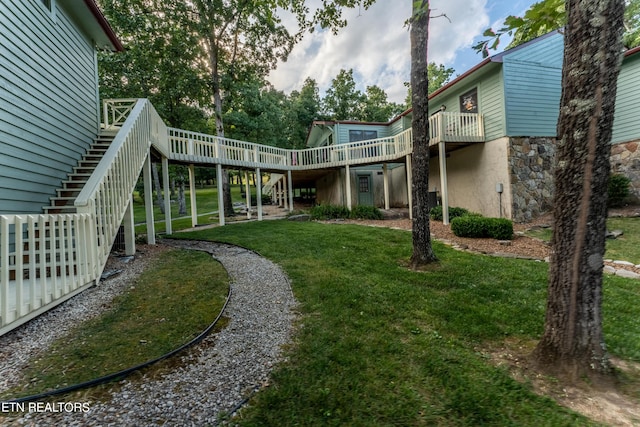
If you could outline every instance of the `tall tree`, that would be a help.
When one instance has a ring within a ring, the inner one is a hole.
[[[363,93],[357,89],[352,69],[347,70],[341,69],[337,76],[332,80],[332,84],[327,90],[324,99],[324,108],[327,115],[333,120],[359,120],[361,113],[360,108],[364,98]]]
[[[195,130],[204,130],[206,121],[201,108],[207,97],[206,69],[199,59],[203,53],[199,38],[188,26],[187,13],[184,2],[177,0],[158,2],[151,0],[100,0],[101,8],[125,45],[125,51],[117,55],[99,52],[99,74],[101,94],[104,98],[149,98],[163,119],[171,126]]]
[[[448,83],[455,70],[452,68],[445,68],[444,65],[440,64],[439,65],[434,62],[429,62],[427,67],[428,87],[428,93],[430,94],[437,90],[447,83]],[[405,102],[408,108],[412,108],[412,94],[410,82],[405,82],[405,84],[408,88],[408,93]]]
[[[321,120],[324,116],[320,114],[321,106],[321,100],[317,83],[314,79],[307,78],[299,92],[294,90],[289,96],[289,103],[286,110],[285,117],[286,122],[285,131],[285,138],[289,148],[303,148],[307,137],[308,130],[314,120]]]
[[[193,18],[195,26],[202,37],[207,53],[207,61],[210,73],[213,108],[217,135],[221,137],[226,136],[223,120],[223,81],[233,81],[237,72],[248,67],[258,73],[265,73],[276,65],[278,59],[286,59],[296,40],[281,23],[274,11],[276,7],[282,5],[283,1],[267,0],[258,1],[238,0],[194,0]],[[234,215],[229,184],[228,171],[223,172],[223,183],[225,215]]]
[[[413,253],[410,262],[411,268],[418,269],[437,260],[431,244],[428,202],[429,152],[429,125],[428,92],[429,87],[427,53],[428,40],[429,6],[428,0],[413,1],[413,12],[410,22],[411,66],[411,87],[413,111],[412,123],[413,135],[412,178],[413,221],[412,228]]]
[[[404,111],[407,108],[403,105],[388,101],[386,92],[378,86],[375,85],[371,86],[367,86],[360,110],[360,120],[370,122],[386,122]]]
[[[603,338],[601,313],[603,264],[607,211],[607,185],[609,174],[610,144],[614,113],[617,83],[623,48],[622,44],[624,0],[567,0],[565,8],[568,12],[565,33],[564,62],[562,76],[562,93],[558,126],[557,162],[555,174],[554,230],[550,263],[547,307],[544,333],[534,352],[535,359],[541,367],[575,380],[585,377],[598,378],[611,372]]]

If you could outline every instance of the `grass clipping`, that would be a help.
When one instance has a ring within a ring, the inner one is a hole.
[[[14,397],[31,395],[83,382],[123,370],[163,355],[193,339],[214,321],[223,306],[228,292],[229,282],[226,270],[208,254],[196,251],[180,250],[171,250],[164,253],[132,283],[128,291],[113,300],[109,309],[100,316],[83,323],[69,332],[67,336],[54,342],[45,353],[34,356],[25,371],[24,387],[7,391]],[[190,272],[185,272],[186,265]]]

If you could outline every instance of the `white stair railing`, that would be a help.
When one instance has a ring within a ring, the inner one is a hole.
[[[137,180],[151,145],[163,153],[168,152],[166,127],[151,104],[146,100],[135,100],[135,105],[126,107],[117,103],[106,102],[104,116],[109,118],[107,129],[117,129],[114,125],[122,125],[109,148],[75,201],[76,214],[10,215],[0,215],[0,335],[5,333],[59,304],[92,285],[98,282]]]
[[[148,156],[151,144],[163,151],[167,146],[166,127],[149,101],[140,98],[132,109],[101,160],[76,199],[75,203],[78,213],[84,213],[94,216],[96,223],[92,230],[95,235],[95,249],[96,265],[101,271],[105,264],[118,231],[144,163]]]

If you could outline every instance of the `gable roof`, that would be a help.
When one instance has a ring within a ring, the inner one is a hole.
[[[80,28],[92,39],[97,48],[115,51],[123,51],[124,47],[106,19],[96,4],[95,0],[57,0],[57,3],[66,11],[76,24]]]

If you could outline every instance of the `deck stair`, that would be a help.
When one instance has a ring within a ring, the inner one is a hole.
[[[62,181],[62,188],[56,189],[57,196],[50,198],[50,205],[43,207],[45,213],[50,214],[59,214],[76,213],[75,200],[109,147],[115,136],[115,132],[103,132],[98,136],[79,162],[77,166],[73,168],[73,172],[69,174],[67,180]]]

